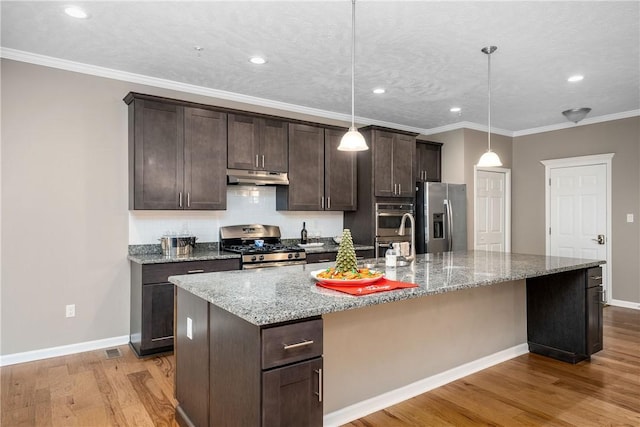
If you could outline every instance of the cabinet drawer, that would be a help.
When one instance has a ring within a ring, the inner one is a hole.
[[[322,355],[323,346],[322,319],[318,319],[269,328],[262,330],[262,368],[265,369],[276,367]]]
[[[602,276],[602,267],[594,267],[596,268],[591,268],[587,269],[587,288],[588,288],[601,285],[603,283]]]
[[[191,261],[156,264],[144,264],[142,267],[142,283],[146,284],[151,283],[160,283],[167,282],[168,276],[209,272],[235,270],[240,270],[240,259],[223,259],[221,260]]]

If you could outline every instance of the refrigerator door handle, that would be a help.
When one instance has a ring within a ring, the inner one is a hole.
[[[451,204],[446,198],[444,204],[446,208],[447,216],[447,231],[446,236],[448,240],[448,251],[453,251],[453,219],[452,214],[453,216]]]

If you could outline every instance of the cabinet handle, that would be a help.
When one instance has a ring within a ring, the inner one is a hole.
[[[204,273],[204,270],[203,269],[199,269],[197,270],[191,270],[187,271],[187,274]]]
[[[317,369],[319,370],[314,370],[315,373],[318,374],[318,392],[313,393],[318,396],[318,401],[322,403],[323,395],[323,383],[322,368]]]
[[[324,197],[321,197],[321,209],[324,209]]]
[[[255,156],[255,167],[258,168],[259,166],[259,157],[257,153]]]
[[[263,155],[261,156],[262,160],[262,167],[264,170],[265,166],[265,155]]]
[[[602,278],[602,276],[590,276],[589,278],[593,280],[601,280]]]
[[[171,339],[175,338],[174,337],[172,334],[171,336],[167,336],[156,338],[152,338],[151,341],[154,342],[166,340]]]
[[[318,259],[317,261],[318,263],[325,262],[329,262],[332,260],[330,259]]]
[[[181,208],[183,207],[182,192],[179,192],[179,207]]]
[[[401,195],[402,191],[401,188],[401,184],[398,184],[398,195]]]
[[[297,348],[314,344],[314,341],[312,340],[304,340],[304,341],[293,344],[285,344],[283,345],[283,349],[286,350]]]
[[[187,207],[190,207],[190,192],[187,192]]]
[[[327,197],[327,209],[331,209],[330,197]]]

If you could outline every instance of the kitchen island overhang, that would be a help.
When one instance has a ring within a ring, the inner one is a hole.
[[[308,265],[246,272],[231,272],[172,277],[178,288],[176,333],[179,341],[184,329],[182,318],[189,315],[180,311],[180,300],[194,300],[209,307],[208,315],[201,322],[210,322],[209,345],[213,346],[232,321],[252,337],[250,347],[257,353],[256,360],[260,360],[260,331],[281,325],[302,324],[309,319],[322,319],[324,343],[321,352],[325,425],[334,425],[379,409],[373,402],[393,404],[392,395],[411,397],[405,393],[409,387],[415,394],[428,390],[429,378],[440,377],[463,366],[500,353],[513,357],[527,350],[527,279],[581,274],[600,265],[603,261],[516,254],[469,251],[419,256],[414,268],[405,267],[395,270],[397,280],[417,282],[420,287],[357,297],[317,288],[309,273],[332,264]],[[199,386],[212,393],[220,381],[214,378],[221,365],[218,356],[216,368],[210,364],[210,381]],[[177,379],[184,371],[181,362],[181,351],[190,353],[191,339],[176,347]],[[224,409],[216,410],[212,399],[210,417],[235,417],[228,401]],[[178,389],[178,414],[191,419],[189,402],[183,403]],[[270,425],[262,417],[260,407],[253,410],[255,425]],[[247,397],[247,388],[230,389],[227,380],[226,392]],[[315,394],[320,379],[311,374],[309,381]],[[231,356],[229,352],[229,368],[236,371],[239,361]],[[259,378],[261,371],[256,367],[252,378]],[[213,318],[226,319],[224,328]],[[256,395],[252,402],[259,407],[260,397]],[[233,379],[240,385],[241,377]],[[191,375],[200,379],[204,375]]]

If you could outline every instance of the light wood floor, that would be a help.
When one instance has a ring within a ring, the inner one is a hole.
[[[605,310],[605,349],[592,357],[591,361],[573,365],[530,354],[515,358],[348,424],[352,427],[375,426],[454,426],[477,425],[508,426],[640,426],[640,311],[607,306]],[[174,418],[173,380],[174,364],[172,355],[138,361],[127,346],[121,346],[122,358],[107,359],[104,351],[94,351],[0,368],[1,426],[176,426]]]

